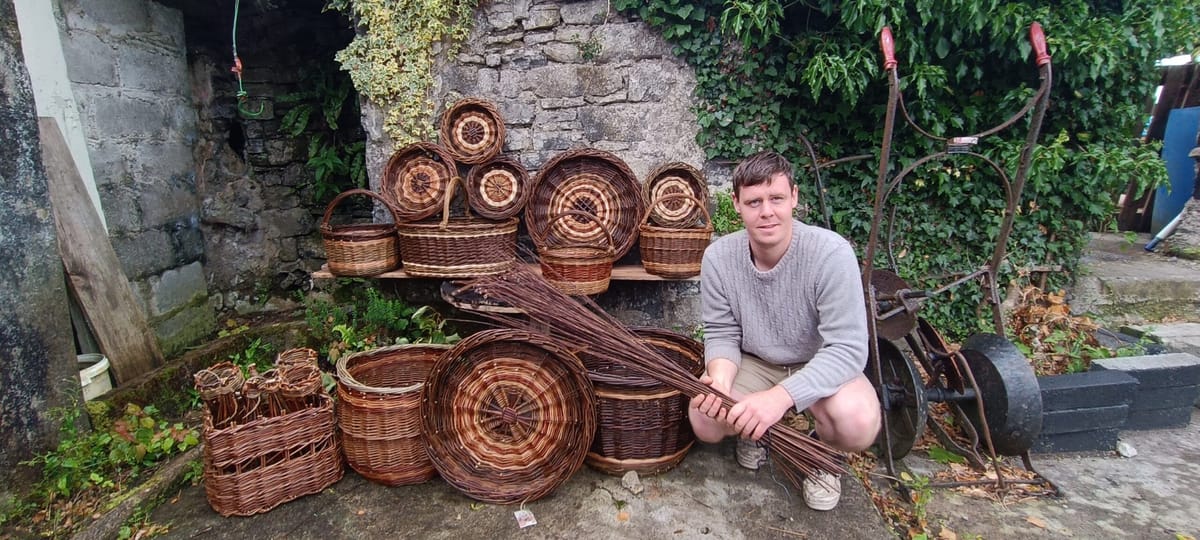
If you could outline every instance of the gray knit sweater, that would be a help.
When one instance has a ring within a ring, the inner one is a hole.
[[[740,366],[742,350],[773,364],[803,366],[779,384],[791,395],[798,411],[806,409],[819,399],[829,396],[864,370],[868,354],[865,304],[858,262],[849,242],[832,231],[794,221],[790,245],[778,264],[768,272],[759,271],[751,260],[748,234],[743,230],[721,237],[710,245],[704,253],[700,283],[704,329],[706,363],[717,358],[725,358]]]

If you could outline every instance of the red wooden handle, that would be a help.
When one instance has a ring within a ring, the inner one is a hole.
[[[1040,23],[1035,21],[1031,24],[1029,32],[1030,40],[1035,53],[1035,63],[1039,68],[1050,62],[1051,58],[1047,51],[1047,46],[1044,33]]]
[[[884,57],[884,70],[891,70],[896,68],[897,64],[895,57],[894,44],[894,40],[891,32],[890,27],[885,26],[882,30],[880,38],[881,49]]]

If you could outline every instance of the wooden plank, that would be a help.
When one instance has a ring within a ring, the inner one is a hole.
[[[682,279],[670,279],[650,274],[640,265],[616,265],[612,271],[611,279],[618,281],[699,281],[699,276]],[[401,269],[383,273],[373,277],[379,279],[429,279],[418,277],[410,276]],[[320,270],[313,272],[311,277],[315,279],[329,279],[337,277],[330,273],[327,265],[323,265]],[[524,263],[533,271],[540,274],[540,267],[535,263]]]
[[[39,122],[43,159],[56,226],[60,253],[71,291],[79,303],[101,351],[109,360],[112,372],[118,385],[163,364],[163,357],[154,333],[150,328],[126,278],[102,224],[71,157],[66,141],[53,118],[40,117]]]

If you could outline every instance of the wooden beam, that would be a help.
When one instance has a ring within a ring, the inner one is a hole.
[[[150,328],[123,272],[118,259],[72,159],[69,148],[54,118],[40,117],[39,122],[43,159],[57,231],[59,250],[72,294],[77,299],[102,353],[108,358],[112,372],[118,384],[163,365],[163,357],[154,333]]]

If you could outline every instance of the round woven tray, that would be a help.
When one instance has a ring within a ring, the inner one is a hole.
[[[439,359],[430,375],[423,392],[422,418],[429,453],[439,474],[452,486],[479,501],[500,504],[533,501],[552,492],[581,467],[596,428],[593,390],[577,357],[539,334],[510,329],[482,331],[467,337]]]
[[[504,155],[473,167],[467,177],[467,192],[469,205],[475,212],[486,218],[493,219],[506,219],[514,216],[524,209],[530,196],[530,188],[527,170],[517,161]]]
[[[560,225],[567,229],[588,228],[599,222],[605,244],[572,244],[570,240],[550,240],[551,245],[538,246],[539,262],[543,277],[553,286],[567,295],[590,295],[602,293],[608,289],[610,283],[612,267],[615,255],[612,245],[612,237],[594,215],[586,212],[568,210],[552,218],[551,225]],[[571,238],[572,234],[566,234],[564,238]],[[566,245],[552,245],[560,242]]]
[[[690,195],[683,193],[677,193],[664,196],[655,200],[639,228],[640,234],[640,252],[645,270],[651,274],[670,279],[681,279],[700,275],[704,251],[710,244],[713,232],[710,215],[706,206]],[[663,207],[675,200],[686,200],[699,208],[704,214],[703,226],[695,227],[669,227],[657,226],[650,223],[655,209]]]
[[[384,223],[341,225],[334,226],[330,222],[335,208],[345,199],[354,195],[364,195],[380,201],[392,214],[395,221],[398,217],[397,211],[386,199],[371,191],[362,189],[351,189],[338,194],[327,207],[319,228],[321,233],[329,270],[333,275],[363,277],[373,276],[396,268],[400,263],[395,223]]]
[[[504,122],[497,108],[487,100],[472,98],[464,98],[453,103],[442,115],[439,132],[441,142],[456,160],[465,164],[476,164],[485,162],[498,155],[503,146],[505,134]]]
[[[668,195],[677,194],[691,195],[691,199],[678,198],[659,204],[652,205],[650,209],[650,221],[658,226],[680,228],[693,226],[701,215],[702,209],[706,209],[709,200],[707,182],[703,174],[696,168],[682,162],[671,162],[659,166],[652,170],[643,184],[643,196],[647,202],[659,201]]]
[[[451,179],[457,176],[457,167],[452,156],[441,146],[426,142],[419,142],[407,146],[395,152],[384,168],[380,189],[382,195],[395,209],[401,220],[411,221],[423,219],[434,214],[440,209],[443,198]]]
[[[342,432],[343,447],[348,464],[364,478],[391,486],[420,483],[434,476],[435,470],[427,454],[421,431],[421,391],[428,374],[439,357],[450,348],[446,345],[424,344],[390,346],[343,356],[337,361],[339,411],[338,424]]]
[[[561,153],[542,166],[535,179],[532,194],[526,210],[526,225],[535,244],[548,245],[550,239],[555,237],[578,244],[598,243],[606,230],[612,235],[616,260],[629,251],[637,239],[638,227],[645,208],[639,185],[633,173],[621,159],[612,153],[594,149],[576,149]],[[588,227],[568,228],[560,222],[551,228],[550,219],[568,210],[583,211],[597,216],[600,221]]]

